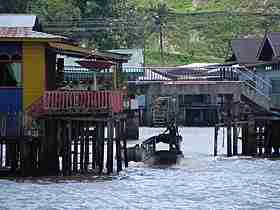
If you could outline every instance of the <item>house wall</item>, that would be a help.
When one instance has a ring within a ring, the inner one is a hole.
[[[257,71],[257,75],[262,77],[265,81],[269,83],[272,87],[270,91],[270,94],[272,102],[274,107],[280,107],[280,71],[279,69],[275,69],[273,65],[272,66],[268,65],[269,66],[263,66],[258,68]],[[264,87],[258,86],[258,83],[257,86],[260,90],[264,90]]]
[[[45,56],[45,45],[41,43],[23,43],[23,109],[26,109],[28,107],[38,99],[42,96],[45,88],[45,71],[46,67]]]

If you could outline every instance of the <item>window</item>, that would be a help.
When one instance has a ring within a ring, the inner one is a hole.
[[[21,63],[11,62],[4,62],[0,61],[0,87],[20,87],[22,79],[21,78]]]
[[[268,70],[272,70],[272,66],[267,66],[266,65],[265,70],[270,71]]]
[[[280,94],[280,78],[279,80],[273,79],[272,81],[271,79],[272,89],[272,94]]]
[[[22,59],[22,48],[20,43],[1,43],[0,46],[0,88],[3,87],[21,87],[22,83],[22,67],[21,63]]]

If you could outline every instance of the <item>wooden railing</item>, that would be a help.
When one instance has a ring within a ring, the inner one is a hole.
[[[31,114],[41,114],[50,112],[63,113],[67,113],[74,112],[76,113],[93,112],[96,110],[104,110],[115,113],[119,113],[123,111],[123,105],[125,93],[122,91],[46,91],[42,97],[28,109]]]

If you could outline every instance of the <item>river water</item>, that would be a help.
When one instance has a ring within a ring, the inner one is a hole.
[[[213,128],[178,128],[183,138],[182,146],[185,158],[179,164],[169,167],[152,167],[139,163],[130,162],[129,167],[119,175],[95,181],[86,180],[80,181],[67,181],[57,182],[49,180],[36,180],[14,181],[0,180],[0,210],[9,209],[13,210],[26,209],[46,210],[67,209],[71,210],[108,209],[139,210],[145,209],[149,210],[168,209],[199,209],[203,210],[254,209],[266,210],[273,209],[280,209],[280,161],[273,161],[264,159],[242,158],[227,158],[223,155],[216,158],[212,157],[213,149]],[[140,132],[141,140],[163,131],[159,128],[141,128]],[[222,131],[220,131],[219,142],[219,154],[225,154],[226,145],[223,147],[223,138]]]

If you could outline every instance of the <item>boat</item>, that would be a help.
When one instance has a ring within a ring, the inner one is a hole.
[[[180,145],[182,141],[182,137],[183,136],[179,135],[174,136],[175,140],[174,139],[173,140],[171,135],[167,134],[161,134],[157,136],[153,136],[146,140],[141,143],[140,145],[138,144],[133,147],[128,148],[128,160],[131,161],[140,162],[140,161],[150,165],[166,165],[175,164],[179,162],[182,157],[183,159],[183,154],[180,148]],[[164,149],[158,150],[157,148],[157,144],[159,143],[163,143],[168,145],[170,149]]]

